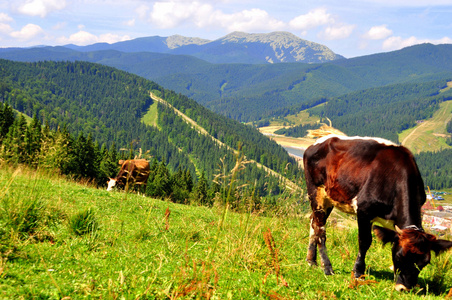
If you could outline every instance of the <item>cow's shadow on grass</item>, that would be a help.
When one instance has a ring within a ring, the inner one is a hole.
[[[421,276],[419,278],[417,286],[409,292],[418,295],[434,295],[438,296],[443,295],[448,293],[451,288],[447,283],[442,280],[435,280],[431,278],[427,278],[423,277],[421,272]],[[396,281],[395,276],[393,272],[389,270],[377,269],[371,269],[370,274],[374,277],[376,281],[382,281],[386,280],[394,283],[394,286]]]

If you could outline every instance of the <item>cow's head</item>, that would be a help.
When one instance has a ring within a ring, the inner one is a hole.
[[[111,191],[116,184],[117,180],[112,178],[109,178],[108,184],[107,191]]]
[[[420,229],[412,228],[402,230],[396,226],[396,231],[391,230],[377,226],[373,227],[375,234],[384,244],[389,243],[393,243],[392,251],[392,255],[394,267],[394,271],[397,276],[395,289],[398,291],[407,291],[414,287],[417,283],[420,271],[430,262],[432,251],[438,254],[452,247],[452,242],[446,240],[438,239],[433,235],[427,233]]]

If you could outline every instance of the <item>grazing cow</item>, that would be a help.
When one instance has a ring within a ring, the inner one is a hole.
[[[144,186],[144,190],[146,190],[147,181],[149,176],[150,170],[149,161],[142,159],[138,159],[134,160],[120,160],[119,163],[122,166],[118,174],[115,178],[110,178],[108,184],[107,191],[111,191],[115,185],[122,186],[127,188],[133,185],[140,185]]]
[[[344,212],[357,215],[359,242],[359,251],[353,270],[356,278],[360,278],[365,272],[365,255],[371,244],[372,239],[371,228],[373,222],[377,222],[387,228],[373,226],[377,236],[385,244],[389,242],[393,244],[392,253],[395,274],[398,275],[395,288],[399,291],[411,289],[417,282],[420,270],[430,262],[431,250],[437,254],[452,247],[452,242],[438,239],[434,236],[425,232],[422,227],[421,208],[426,199],[423,181],[413,156],[407,148],[383,139],[329,135],[319,139],[304,152],[304,166],[307,189],[312,210],[310,235],[307,256],[307,260],[310,265],[316,265],[317,245],[326,276],[334,273],[326,251],[326,235],[325,224],[334,206]]]

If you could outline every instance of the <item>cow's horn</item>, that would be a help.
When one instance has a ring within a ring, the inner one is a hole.
[[[396,231],[398,234],[402,234],[403,232],[396,224],[395,226]]]

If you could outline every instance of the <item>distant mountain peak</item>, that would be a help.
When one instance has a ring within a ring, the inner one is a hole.
[[[254,42],[269,43],[282,42],[301,41],[308,42],[293,34],[288,32],[279,31],[267,33],[248,33],[237,31],[231,33],[220,39],[225,42],[242,42],[240,43],[249,42]]]
[[[179,35],[173,35],[167,38],[166,39],[166,45],[167,45],[169,49],[173,49],[188,45],[202,45],[211,42],[210,40],[200,38],[196,37],[187,37]]]
[[[295,35],[289,32],[279,31],[267,33],[248,33],[235,31],[217,40],[223,44],[231,43],[242,44],[253,43],[258,44],[262,44],[263,47],[270,47],[273,51],[267,51],[266,61],[270,63],[283,62],[298,62],[316,63],[334,60],[344,58],[341,56],[336,54],[327,47],[323,45],[312,42],[302,39]]]

